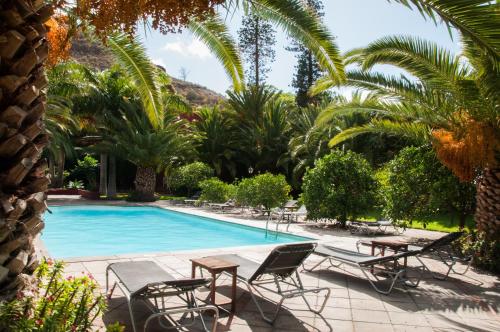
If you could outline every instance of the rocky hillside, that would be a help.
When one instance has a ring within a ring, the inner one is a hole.
[[[83,38],[75,38],[72,44],[71,52],[72,58],[79,62],[99,70],[103,70],[109,68],[113,62],[113,56],[108,52],[104,46],[97,42],[90,42]],[[177,79],[172,77],[172,85],[177,93],[185,98],[194,106],[211,106],[216,104],[223,100],[223,96],[203,86],[190,82]]]

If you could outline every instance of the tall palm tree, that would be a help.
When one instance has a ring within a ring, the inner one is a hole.
[[[363,103],[345,105],[325,111],[323,118],[331,118],[349,112],[369,112],[376,115],[369,124],[350,128],[338,134],[329,142],[332,146],[361,134],[368,133],[382,133],[403,136],[419,142],[432,144],[436,150],[438,158],[463,181],[471,181],[479,176],[476,219],[479,230],[488,235],[488,239],[498,239],[500,228],[496,220],[500,212],[500,203],[497,192],[500,188],[499,164],[498,155],[500,148],[499,120],[500,112],[500,98],[497,89],[500,84],[500,73],[498,66],[490,56],[464,37],[464,48],[462,56],[455,56],[433,43],[415,37],[395,36],[380,39],[361,49],[350,52],[348,61],[360,64],[361,70],[348,72],[346,84],[370,91],[376,98]],[[387,64],[399,67],[417,79],[413,80],[406,76],[394,77],[370,71],[376,64]],[[329,81],[325,78],[318,86]]]

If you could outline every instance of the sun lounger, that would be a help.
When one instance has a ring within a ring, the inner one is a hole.
[[[223,210],[235,207],[235,204],[234,200],[228,200],[227,202],[223,203],[208,203],[208,206],[213,209]]]
[[[215,331],[218,317],[218,309],[214,306],[210,305],[198,306],[194,293],[195,289],[209,284],[211,279],[202,278],[194,279],[177,279],[158,266],[155,262],[149,261],[133,261],[129,262],[121,262],[109,264],[106,270],[106,292],[110,299],[114,290],[117,285],[124,294],[126,298],[130,314],[133,331],[137,331],[134,307],[136,301],[141,300],[152,310],[152,314],[147,317],[144,326],[145,332],[151,320],[157,318],[164,329],[176,329],[189,326],[195,322],[195,318],[194,314],[197,313],[205,330],[209,331],[206,326],[202,316],[203,311],[213,311],[215,315],[211,331]],[[175,321],[172,317],[175,314],[191,315],[191,322],[188,324],[182,324]],[[176,296],[184,301],[186,305],[180,306],[168,306],[167,298]],[[109,273],[113,273],[117,279],[109,293]],[[167,320],[173,325],[171,326],[166,325],[160,320],[163,318]]]
[[[262,317],[268,323],[273,324],[278,316],[279,312],[284,300],[297,297],[302,297],[310,311],[318,314],[322,312],[329,297],[330,292],[330,288],[319,288],[305,289],[302,283],[297,269],[303,262],[314,250],[316,244],[310,243],[294,244],[280,246],[275,248],[261,264],[257,263],[253,261],[237,255],[221,255],[216,257],[238,265],[237,276],[238,280],[246,285],[250,294]],[[273,315],[269,317],[265,314],[257,299],[256,294],[263,296],[259,289],[271,292],[280,296],[276,309]],[[325,291],[325,297],[318,310],[312,308],[304,294],[313,293],[317,293]]]
[[[373,222],[363,221],[351,221],[349,224],[349,229],[352,234],[370,234],[370,235],[382,233],[387,233],[388,229],[392,229],[395,233],[399,235],[403,233],[406,229],[403,227],[401,227],[394,222],[389,220],[381,220]]]
[[[418,255],[419,251],[409,251],[387,256],[379,256],[379,257],[335,247],[323,245],[319,245],[316,249],[314,253],[323,257],[321,261],[309,269],[303,268],[307,271],[311,272],[323,263],[328,260],[331,266],[335,267],[339,267],[344,264],[359,268],[374,289],[379,293],[387,295],[391,292],[397,282],[401,283],[404,286],[417,287],[421,279],[424,266],[419,267],[419,275],[411,281],[407,276],[407,270],[403,265],[399,264],[399,260],[409,257]],[[371,279],[370,274],[377,280],[375,281],[380,281],[379,271],[384,276],[390,279],[390,286],[386,289],[382,289]]]
[[[473,256],[464,256],[456,253],[450,245],[464,235],[464,232],[454,232],[446,235],[436,240],[435,240],[424,246],[419,246],[411,245],[407,248],[410,250],[416,250],[420,251],[420,256],[425,255],[429,255],[442,261],[448,268],[448,269],[443,277],[436,275],[418,256],[417,258],[431,274],[435,279],[443,280],[447,278],[451,272],[456,274],[463,275],[468,271],[473,261]],[[456,262],[466,263],[466,267],[463,272],[458,272],[455,268]]]

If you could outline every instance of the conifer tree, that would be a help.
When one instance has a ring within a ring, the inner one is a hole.
[[[292,39],[291,45],[285,49],[296,53],[297,63],[295,67],[295,72],[293,77],[292,86],[295,90],[296,94],[296,102],[298,106],[304,107],[309,104],[317,102],[322,96],[316,96],[312,97],[308,95],[308,90],[313,84],[323,73],[320,68],[318,63],[309,49],[302,44]],[[324,7],[321,0],[306,0],[306,5],[320,18],[324,16],[323,9]]]
[[[264,83],[270,70],[270,64],[275,60],[275,51],[272,46],[276,43],[275,35],[275,31],[271,24],[265,21],[255,14],[251,13],[244,17],[242,23],[242,27],[238,30],[239,40],[239,46],[249,66],[246,72],[249,83],[258,87]]]

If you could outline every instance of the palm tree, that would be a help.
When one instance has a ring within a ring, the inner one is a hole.
[[[376,97],[363,103],[349,104],[327,110],[321,117],[328,119],[349,112],[369,112],[376,115],[368,124],[350,128],[338,134],[330,141],[330,145],[335,145],[361,134],[368,133],[382,133],[403,136],[418,142],[432,144],[441,162],[453,171],[462,181],[471,181],[479,177],[476,218],[478,229],[492,239],[497,239],[500,234],[500,228],[496,222],[496,217],[500,214],[498,197],[496,193],[500,187],[498,155],[500,151],[500,137],[498,129],[500,110],[500,99],[496,90],[500,83],[498,67],[490,56],[464,37],[464,48],[462,56],[455,56],[433,43],[414,37],[395,36],[383,38],[372,43],[365,48],[350,52],[348,61],[360,63],[361,70],[348,72],[346,84],[369,91]],[[377,64],[387,64],[396,66],[415,76],[415,81],[405,76],[393,77],[369,71]],[[326,84],[326,79],[319,84]]]
[[[199,143],[197,146],[198,157],[204,162],[213,167],[218,177],[228,175],[233,178],[236,177],[236,164],[235,159],[238,142],[236,139],[236,132],[230,116],[226,110],[217,107],[211,108],[202,108],[195,112],[196,116],[194,123],[196,130],[196,134],[200,136]]]
[[[163,119],[160,127],[155,128],[152,124],[142,108],[142,103],[137,100],[122,103],[118,115],[110,114],[106,115],[105,125],[102,129],[104,138],[101,145],[118,156],[131,162],[137,166],[135,181],[135,191],[130,198],[137,201],[156,201],[154,194],[156,182],[156,174],[169,165],[181,163],[186,155],[193,152],[193,142],[188,134],[183,121],[170,112],[164,112]]]
[[[279,156],[286,152],[289,138],[289,133],[290,129],[287,117],[288,111],[291,107],[288,103],[281,98],[279,93],[269,86],[261,85],[259,86],[249,86],[238,92],[227,91],[229,98],[227,103],[231,111],[232,122],[235,127],[236,133],[236,140],[239,144],[236,148],[238,155],[237,159],[239,163],[245,170],[250,167],[260,172],[269,171],[277,171],[278,167],[276,161]]]

